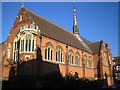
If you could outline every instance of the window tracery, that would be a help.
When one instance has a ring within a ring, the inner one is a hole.
[[[56,61],[58,62],[62,62],[62,48],[59,46],[58,45],[56,52]]]
[[[53,60],[53,48],[51,43],[47,43],[45,49],[45,59],[48,60]]]

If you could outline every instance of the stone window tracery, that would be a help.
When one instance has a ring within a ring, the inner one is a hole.
[[[83,63],[86,68],[87,66],[87,58],[86,53],[83,58]]]
[[[58,45],[56,52],[56,61],[58,62],[62,62],[62,48],[59,46]]]
[[[87,65],[88,68],[92,68],[92,59],[89,55]]]
[[[53,47],[51,43],[47,43],[45,49],[45,59],[48,60],[53,60]]]
[[[70,50],[68,56],[69,64],[72,65],[74,64],[73,60],[74,60],[73,52],[74,51]]]
[[[79,53],[77,53],[75,58],[76,60],[76,65],[80,65],[80,57]]]

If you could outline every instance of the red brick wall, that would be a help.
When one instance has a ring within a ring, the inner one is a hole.
[[[57,65],[57,69],[58,67],[60,71],[63,76],[64,76],[68,73],[70,72],[73,76],[76,71],[79,75],[79,77],[84,77],[89,78],[91,79],[96,77],[94,76],[98,74],[97,71],[97,67],[99,58],[98,54],[93,55],[89,53],[78,49],[74,47],[68,45],[68,48],[66,48],[66,44],[57,41],[44,36],[42,36],[41,49],[42,59],[44,62],[45,56],[45,47],[48,42],[52,44],[53,46],[53,54],[54,58],[53,56],[53,61],[47,61],[45,62],[49,62]],[[13,43],[14,39],[19,31],[19,28],[25,24],[29,24],[28,25],[32,23],[31,19],[27,19],[29,18],[27,14],[23,12],[26,11],[22,8],[19,13],[18,16],[15,21],[13,28],[12,28],[9,36],[8,37],[8,38],[5,43],[2,44],[2,54],[3,56],[2,57],[3,65],[7,65],[9,66],[3,66],[3,74],[2,72],[3,78],[5,77],[9,77],[9,71],[11,67],[12,66],[8,65],[9,64],[7,60],[7,55],[3,55],[5,53],[7,53],[7,45],[10,41],[11,45],[11,54],[10,58],[13,59]],[[73,51],[74,57],[74,65],[75,63],[75,55],[78,51],[80,55],[80,66],[72,65],[66,65],[68,64],[67,62],[66,55],[70,49]],[[83,67],[83,61],[82,63],[83,57],[84,53],[85,54],[88,56],[86,57],[91,56],[92,58],[92,68],[87,68]],[[56,48],[57,46],[61,46],[63,51],[63,63],[57,63],[56,60]],[[32,58],[36,59],[36,51],[34,51],[34,56],[33,58],[33,54],[29,54],[29,53],[22,54],[20,55],[20,59],[23,58],[21,59],[25,60],[25,55],[30,55],[30,60],[34,59]],[[105,67],[103,64],[102,69],[103,69],[103,73],[105,73],[105,72],[109,75],[113,74],[111,73],[111,69],[109,67]],[[36,38],[36,47],[40,47],[40,41],[38,35]],[[108,52],[111,56],[112,58],[112,55],[109,49],[107,49],[104,47],[102,47],[102,51],[101,53],[103,53],[108,50]],[[109,85],[112,85],[113,83],[111,78],[109,77],[108,76],[108,81]],[[47,67],[44,67],[47,65],[43,66],[43,70],[44,72],[42,73],[47,73]],[[22,13],[23,17],[23,21],[21,22],[19,22],[19,18]],[[102,63],[104,63],[104,59],[103,54],[102,55]],[[37,34],[40,35],[40,34],[41,33]],[[50,69],[49,71],[51,71]]]

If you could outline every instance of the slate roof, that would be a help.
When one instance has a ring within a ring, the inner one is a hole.
[[[101,49],[101,45],[102,41],[97,41],[99,42],[96,42],[89,44],[90,49],[91,49],[93,54],[95,54],[99,53],[100,49]]]
[[[99,43],[92,43],[82,38],[82,42],[71,32],[70,32],[67,30],[57,25],[42,17],[38,15],[27,9],[26,9],[28,16],[31,17],[31,18],[36,25],[38,25],[41,31],[41,35],[48,37],[61,42],[74,47],[90,53],[94,52],[92,53],[97,53],[100,46]],[[86,44],[85,46],[83,43],[83,42]],[[85,47],[88,46],[88,48]],[[94,46],[95,44],[95,48]],[[92,49],[92,52],[91,51]]]

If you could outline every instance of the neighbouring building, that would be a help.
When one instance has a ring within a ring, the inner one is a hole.
[[[81,37],[80,35],[76,14],[76,9],[74,6],[74,13],[73,18],[74,16],[73,32],[71,32],[53,23],[46,19],[27,9],[26,9],[23,4],[17,16],[13,26],[10,32],[6,41],[1,44],[0,45],[1,47],[2,45],[2,80],[8,80],[10,76],[10,72],[13,70],[14,74],[18,73],[18,64],[19,62],[19,66],[24,63],[25,65],[28,61],[30,63],[26,66],[28,67],[23,67],[19,72],[19,73],[26,74],[34,75],[37,73],[40,75],[44,75],[51,72],[55,71],[59,71],[63,76],[70,74],[74,75],[74,73],[78,73],[79,78],[83,78],[83,77],[87,78],[91,80],[100,79],[106,79],[107,77],[108,85],[112,85],[114,84],[112,74],[112,65],[113,67],[112,55],[109,44],[106,44],[103,40],[95,42],[91,42]],[[42,61],[42,64],[40,64],[33,61],[35,60]]]
[[[114,65],[113,66],[113,71],[114,79],[119,80],[120,80],[120,57],[119,56],[117,57],[113,57],[113,61]]]

